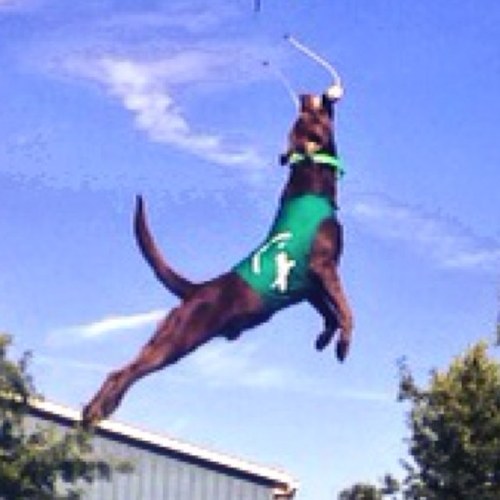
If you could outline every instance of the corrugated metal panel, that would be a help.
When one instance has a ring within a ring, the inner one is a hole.
[[[234,476],[249,478],[258,483],[274,487],[276,495],[283,499],[292,499],[299,486],[298,481],[284,471],[276,468],[262,465],[230,455],[201,447],[164,434],[156,434],[112,420],[104,420],[99,424],[98,429],[100,433],[108,436],[111,441],[118,441],[131,443],[136,448],[159,450],[176,457],[184,457],[185,461],[201,464],[208,464],[217,470],[226,472]],[[30,401],[30,413],[41,418],[42,420],[56,422],[66,426],[71,426],[80,422],[81,415],[79,411],[44,400],[34,399]]]
[[[126,438],[119,438],[101,433],[95,436],[93,445],[96,455],[103,457],[112,457],[120,461],[127,461],[134,467],[131,473],[115,473],[110,481],[98,480],[89,485],[82,483],[81,487],[85,492],[83,499],[88,500],[273,500],[272,486],[256,479],[215,465],[196,461],[165,450],[142,446],[138,443],[128,442]],[[36,416],[32,416],[32,425],[44,420]],[[67,427],[62,423],[56,424],[62,429]]]
[[[99,481],[91,485],[85,498],[91,500],[115,499],[120,500],[228,500],[270,500],[272,495],[269,487],[255,482],[195,464],[186,462],[178,458],[169,457],[155,451],[135,448],[127,444],[117,442],[113,443],[103,437],[97,437],[95,441],[95,451],[106,455],[124,458],[131,462],[134,468],[133,472],[129,474],[115,474],[111,482]]]

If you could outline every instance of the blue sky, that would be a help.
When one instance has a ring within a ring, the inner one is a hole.
[[[260,14],[253,13],[251,1],[98,0],[0,0],[0,198],[0,328],[15,335],[17,353],[27,349],[34,351],[33,373],[45,397],[78,408],[90,398],[108,371],[128,361],[146,340],[160,316],[176,303],[154,279],[134,245],[130,226],[134,195],[140,191],[146,198],[152,227],[168,259],[192,280],[211,278],[239,260],[260,240],[272,217],[287,170],[277,164],[294,111],[285,89],[260,62],[265,58],[286,74],[296,91],[322,91],[330,81],[323,71],[284,42],[283,35],[290,32],[334,63],[344,79],[346,94],[338,109],[338,144],[348,171],[341,185],[340,214],[347,235],[341,273],[357,319],[352,355],[343,366],[336,363],[332,349],[317,355],[312,346],[321,321],[306,305],[287,310],[233,344],[217,340],[174,367],[149,377],[132,389],[115,416],[121,420],[261,462],[280,465],[301,480],[299,500],[327,500],[355,480],[374,480],[397,466],[404,453],[405,407],[397,402],[397,360],[404,355],[422,381],[432,367],[442,367],[477,339],[492,336],[498,303],[500,258],[498,117],[500,113],[500,6],[494,0],[463,0],[406,2],[399,0],[264,0]]]

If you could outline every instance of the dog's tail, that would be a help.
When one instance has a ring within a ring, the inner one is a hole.
[[[161,283],[170,291],[181,299],[185,299],[192,295],[198,287],[198,285],[188,280],[172,269],[167,263],[161,254],[157,246],[149,229],[146,219],[144,201],[141,195],[136,196],[136,203],[134,219],[134,232],[136,240],[143,256],[150,266]]]

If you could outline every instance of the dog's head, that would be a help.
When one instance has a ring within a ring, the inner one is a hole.
[[[289,134],[288,141],[288,149],[286,154],[281,156],[281,162],[286,163],[293,152],[309,155],[319,152],[336,155],[336,149],[333,132],[334,105],[340,98],[342,94],[341,88],[337,86],[333,86],[320,96],[309,94],[300,95],[300,103],[299,114]]]

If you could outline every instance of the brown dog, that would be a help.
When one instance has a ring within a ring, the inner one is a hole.
[[[108,376],[100,389],[83,411],[83,422],[89,426],[109,416],[116,408],[131,385],[144,376],[174,363],[215,337],[220,335],[232,341],[243,331],[266,321],[278,310],[305,299],[324,317],[324,330],[316,339],[316,348],[321,351],[329,344],[338,329],[340,334],[336,349],[338,360],[343,361],[349,349],[353,325],[352,314],[344,294],[337,270],[337,266],[342,250],[342,228],[335,216],[336,204],[336,186],[339,169],[336,146],[332,129],[334,100],[326,94],[322,96],[302,95],[299,115],[289,135],[289,150],[282,157],[282,163],[290,163],[290,175],[282,194],[279,211],[269,236],[250,256],[225,274],[205,283],[192,283],[174,271],[163,259],[155,244],[146,222],[143,201],[139,196],[135,216],[135,234],[142,252],[161,282],[182,300],[179,306],[173,309],[158,326],[155,333],[133,361]],[[298,235],[299,229],[305,231],[309,236]]]

